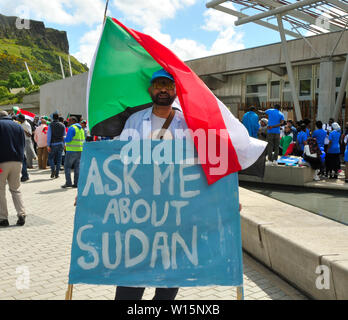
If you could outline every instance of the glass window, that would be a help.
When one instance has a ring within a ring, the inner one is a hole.
[[[262,93],[266,93],[267,95],[267,85],[265,84],[256,84],[254,85],[247,85],[247,94],[250,93],[257,93],[255,94]]]
[[[293,98],[292,98],[290,82],[286,81],[285,83],[284,81],[283,90],[283,101],[284,103],[289,102],[293,102]]]
[[[311,80],[300,80],[300,96],[306,96],[311,95]]]
[[[341,83],[341,77],[336,77],[336,87],[340,87]]]
[[[271,84],[271,89],[270,98],[273,99],[279,99],[280,87],[280,81],[272,81]]]
[[[258,108],[258,107],[262,106],[266,106],[267,98],[267,96],[249,96],[251,97],[246,97],[246,105],[249,106],[254,106]]]
[[[248,106],[253,105],[257,107],[261,106],[267,102],[267,84],[263,83],[264,84],[255,84],[247,85],[246,90],[246,103]]]

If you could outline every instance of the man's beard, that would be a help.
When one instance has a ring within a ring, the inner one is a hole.
[[[152,102],[153,100],[154,104],[161,106],[171,106],[174,101],[177,95],[171,96],[168,94],[162,94],[160,93],[156,95],[152,95],[151,93]],[[161,99],[160,96],[160,95],[162,95]]]

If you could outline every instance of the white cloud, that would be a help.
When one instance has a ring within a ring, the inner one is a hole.
[[[114,0],[113,4],[117,10],[123,13],[126,20],[128,20],[141,26],[144,28],[154,28],[160,29],[162,20],[165,20],[174,18],[177,11],[191,5],[195,4],[198,0],[134,0],[130,1],[120,0]]]
[[[208,31],[217,31],[218,35],[215,41],[212,45],[210,49],[210,54],[217,54],[232,51],[244,49],[245,47],[243,43],[243,33],[237,32],[236,31],[234,26],[234,22],[237,18],[231,15],[212,9],[213,10],[208,10],[204,13],[205,21],[205,25],[201,28]]]
[[[89,67],[91,62],[102,31],[102,24],[99,24],[96,28],[86,33],[81,37],[79,51],[73,54],[73,56],[81,62],[86,63]]]
[[[44,21],[48,23],[54,23],[64,25],[71,25],[86,24],[90,26],[96,23],[101,22],[103,18],[105,5],[103,0],[23,0],[1,0],[1,13],[6,15],[19,16],[23,18]]]
[[[235,19],[233,16],[211,9],[205,11],[204,16],[205,20],[202,29],[209,32],[218,32],[218,35],[214,43],[209,48],[204,44],[189,38],[173,39],[170,35],[162,33],[161,26],[163,21],[174,18],[178,10],[183,9],[196,3],[198,0],[163,0],[159,2],[158,0],[133,0],[130,4],[123,0],[113,0],[114,7],[124,15],[124,19],[132,22],[142,27],[142,32],[148,34],[161,43],[169,48],[182,59],[185,60],[226,52],[245,48],[242,41],[243,34],[235,32],[233,22]],[[232,8],[234,6],[227,5]]]

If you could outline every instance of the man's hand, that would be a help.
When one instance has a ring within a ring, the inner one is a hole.
[[[49,153],[51,152],[51,148],[48,146],[47,145],[47,149]]]

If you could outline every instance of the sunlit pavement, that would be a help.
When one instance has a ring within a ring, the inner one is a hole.
[[[61,185],[65,184],[64,171],[61,171],[59,179],[50,179],[50,170],[39,170],[34,168],[29,170],[30,180],[21,184],[21,190],[23,195],[27,216],[25,226],[16,226],[17,219],[11,196],[7,189],[7,200],[10,213],[9,217],[10,227],[0,229],[0,300],[59,300],[64,299],[68,284],[68,277],[73,227],[73,221],[75,209],[73,205],[77,190],[72,188],[62,189]],[[244,267],[244,300],[300,300],[308,299],[299,292],[249,256],[245,253],[243,257]],[[211,286],[213,287],[196,287],[180,289],[176,299],[181,300],[236,300],[236,287]],[[77,300],[110,300],[115,298],[115,286],[105,286],[78,284],[74,286],[72,299]],[[155,290],[150,288],[145,290],[144,299],[152,299]]]

